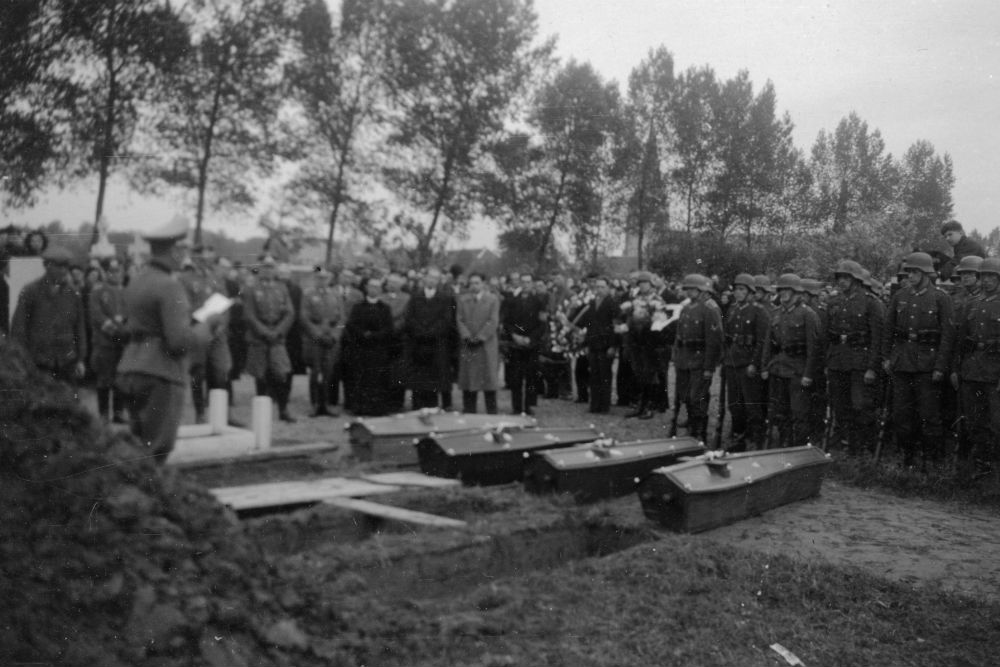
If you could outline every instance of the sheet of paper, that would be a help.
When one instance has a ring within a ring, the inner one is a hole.
[[[204,322],[213,315],[218,315],[226,312],[233,305],[233,300],[217,292],[211,295],[205,302],[202,307],[195,311],[193,315],[194,319],[200,322]]]

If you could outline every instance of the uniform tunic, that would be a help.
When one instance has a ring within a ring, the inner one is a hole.
[[[678,322],[673,356],[675,367],[678,400],[686,403],[688,411],[689,432],[692,436],[706,438],[707,429],[710,377],[706,378],[705,374],[714,372],[721,359],[723,343],[723,328],[719,307],[711,301],[699,300],[689,304],[682,309]]]
[[[341,310],[341,300],[331,287],[325,286],[318,286],[304,292],[300,309],[299,319],[303,333],[302,340],[302,355],[310,369],[311,396],[317,408],[325,409],[329,398],[328,382],[333,373],[340,354],[340,344],[341,326],[344,315]]]
[[[26,285],[20,294],[11,325],[11,338],[22,345],[38,368],[66,381],[72,381],[75,364],[85,361],[86,349],[86,338],[84,304],[79,293],[65,282],[53,284],[43,277]]]
[[[763,366],[763,354],[769,335],[770,317],[764,308],[750,301],[741,304],[733,303],[724,321],[724,345],[722,359],[727,392],[727,406],[731,416],[734,450],[743,451],[748,444],[761,444],[764,428],[764,383],[760,376]],[[752,377],[747,373],[750,365],[754,366],[756,371]]]
[[[780,307],[771,324],[769,342],[764,353],[765,370],[769,373],[769,417],[778,428],[781,446],[802,446],[807,444],[810,431],[811,399],[812,391],[802,385],[802,378],[815,378],[820,366],[819,318],[813,310],[799,302],[791,307]]]
[[[968,421],[969,436],[975,457],[993,462],[994,472],[1000,464],[1000,392],[997,387],[1000,382],[1000,292],[984,293],[980,298],[970,303],[956,333],[956,345],[957,353],[956,366],[962,383],[960,389],[963,407]]]
[[[275,279],[258,279],[254,285],[246,290],[245,295],[244,317],[247,324],[247,372],[260,381],[269,376],[274,379],[282,379],[293,370],[285,344],[285,337],[296,315],[291,299],[284,284]]]
[[[168,265],[154,258],[145,270],[133,279],[125,290],[125,312],[130,336],[118,367],[118,386],[126,395],[133,433],[149,446],[154,456],[162,462],[172,450],[181,418],[188,376],[188,354],[208,344],[210,333],[205,325],[191,325],[191,310],[183,287],[172,275]]]
[[[114,384],[118,364],[123,352],[127,333],[125,319],[125,304],[124,287],[102,284],[97,286],[91,291],[88,304],[90,316],[92,349],[90,365],[96,379],[96,383],[99,388],[109,388]]]

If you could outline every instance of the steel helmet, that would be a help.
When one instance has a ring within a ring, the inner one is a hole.
[[[848,275],[860,281],[864,281],[864,270],[859,263],[852,260],[843,260],[839,262],[834,270],[834,276],[841,275]]]
[[[982,261],[979,270],[980,275],[989,273],[990,274],[1000,275],[1000,258],[994,257],[988,257]]]
[[[742,273],[737,275],[733,281],[732,286],[735,287],[738,285],[744,286],[751,291],[755,289],[755,278],[751,275],[746,273]]]
[[[802,280],[798,275],[791,273],[786,273],[779,276],[776,286],[777,290],[786,289],[790,289],[796,292],[803,292]]]
[[[823,286],[820,281],[813,279],[802,279],[801,284],[802,290],[813,296],[819,296]]]
[[[935,272],[932,258],[929,254],[922,252],[913,252],[904,258],[903,267],[904,270],[911,270],[909,269],[919,270],[926,274],[934,274]]]
[[[769,293],[774,292],[769,278],[764,274],[754,276],[753,281],[753,288],[763,290]]]
[[[683,289],[693,288],[703,291],[709,291],[711,288],[711,283],[708,278],[700,274],[690,274],[684,277],[682,285]]]
[[[962,258],[955,271],[958,273],[979,273],[984,259],[975,255],[970,255]]]

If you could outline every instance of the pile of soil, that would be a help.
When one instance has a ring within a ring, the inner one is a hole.
[[[143,664],[209,666],[351,664],[355,661],[335,643],[317,639],[309,630],[336,637],[345,625],[332,600],[295,572],[282,571],[245,537],[234,515],[202,489],[152,462],[147,449],[127,434],[114,434],[78,404],[68,388],[38,373],[18,349],[0,343],[0,557],[0,663],[52,663],[108,667]]]

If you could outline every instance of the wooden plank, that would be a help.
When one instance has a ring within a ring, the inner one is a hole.
[[[188,468],[205,467],[243,462],[262,462],[279,459],[301,457],[324,452],[334,452],[340,449],[339,445],[328,442],[317,442],[279,446],[273,446],[267,449],[233,453],[210,458],[201,458],[176,461],[168,458],[168,464],[181,468]]]
[[[221,502],[236,510],[255,509],[323,501],[332,498],[341,497],[362,496],[399,491],[400,487],[338,477],[321,479],[271,483],[234,487],[217,488],[209,490]]]
[[[467,525],[464,521],[416,511],[353,498],[334,498],[323,501],[326,504],[380,518],[425,526],[443,528],[461,528]]]
[[[401,471],[363,475],[359,479],[380,484],[385,484],[434,488],[461,486],[461,482],[457,480],[430,476],[414,471]]]

